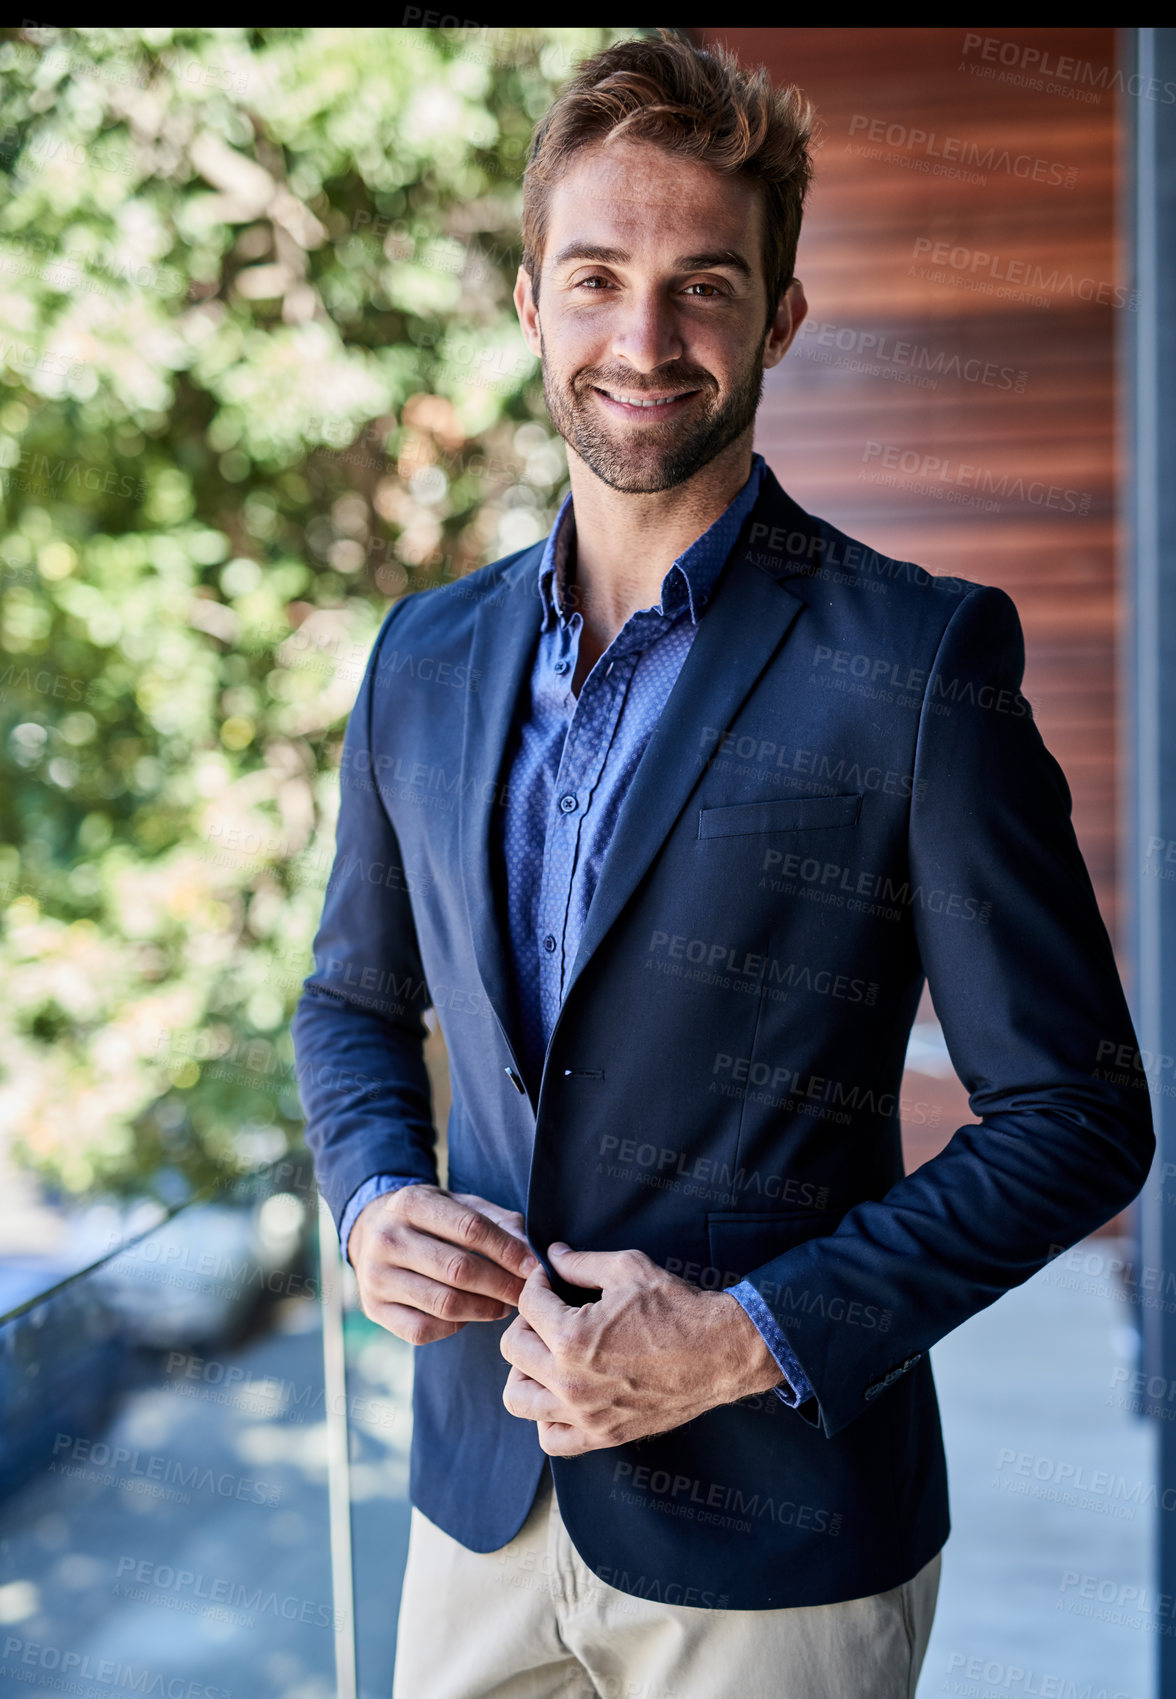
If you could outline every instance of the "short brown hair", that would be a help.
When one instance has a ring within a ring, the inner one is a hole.
[[[523,262],[536,297],[546,235],[549,194],[581,147],[622,138],[647,141],[726,173],[739,174],[761,184],[765,201],[764,269],[769,301],[768,323],[792,278],[804,202],[811,178],[812,105],[796,86],[774,89],[765,69],[744,70],[731,52],[719,45],[703,49],[663,31],[660,39],[641,38],[620,42],[581,62],[575,76],[536,126],[525,171],[522,220]]]

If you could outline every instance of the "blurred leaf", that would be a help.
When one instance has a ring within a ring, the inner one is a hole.
[[[510,301],[518,259],[521,172],[531,127],[577,59],[628,32],[612,30],[42,29],[29,25],[0,34],[0,414],[0,959],[5,983],[0,1051],[0,1114],[20,1157],[66,1189],[158,1190],[180,1173],[196,1185],[301,1127],[287,1026],[305,972],[331,861],[340,738],[377,625],[396,596],[461,575],[547,529],[567,474]]]

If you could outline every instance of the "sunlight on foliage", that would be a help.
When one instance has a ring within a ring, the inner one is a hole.
[[[512,317],[522,167],[532,125],[578,58],[627,32],[610,30],[26,29],[0,32],[0,484],[0,966],[3,972],[0,1120],[17,1156],[64,1189],[153,1190],[173,1200],[227,1168],[272,1157],[302,1134],[288,1031],[330,867],[342,731],[378,623],[398,596],[455,577],[544,534],[566,482],[566,460],[543,410],[540,380]]]

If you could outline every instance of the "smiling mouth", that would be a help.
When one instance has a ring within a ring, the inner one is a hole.
[[[624,392],[615,392],[594,385],[597,394],[618,405],[628,409],[654,412],[670,408],[701,392],[696,389],[674,392],[668,395],[658,397],[628,394]]]

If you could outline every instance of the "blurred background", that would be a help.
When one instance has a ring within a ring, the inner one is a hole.
[[[233,1691],[301,1699],[389,1692],[406,1520],[411,1352],[363,1318],[308,1171],[288,1030],[330,870],[342,734],[374,634],[391,603],[543,537],[566,490],[566,460],[512,312],[522,169],[532,127],[580,57],[637,30],[440,28],[0,31],[0,974],[0,1692],[183,1678],[212,1699]],[[1147,291],[1148,179],[1176,93],[1168,31],[695,29],[811,93],[822,122],[798,264],[811,316],[765,390],[756,443],[795,500],[890,555],[1009,590],[1027,634],[1026,694],[1073,791],[1075,825],[1129,989],[1158,1106],[1171,1091],[1172,824],[1161,711],[1174,641],[1164,552],[1139,519],[1164,501],[1139,371],[1157,369],[1158,288]],[[955,1524],[921,1692],[1162,1694],[1171,1623],[1168,1439],[1176,1372],[1155,1290],[1167,1290],[1163,1190],[937,1347]],[[971,1117],[927,998],[913,1034],[901,1105],[908,1167],[928,1159]],[[449,1112],[445,1048],[434,1022],[427,1045],[438,1128]]]

